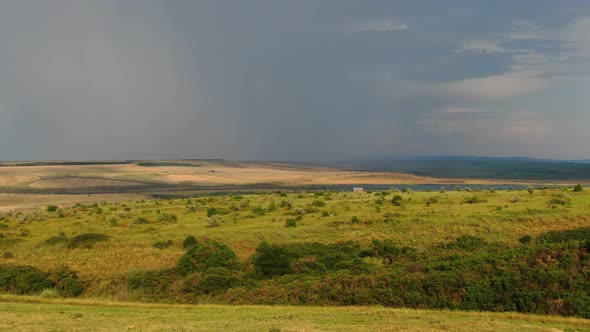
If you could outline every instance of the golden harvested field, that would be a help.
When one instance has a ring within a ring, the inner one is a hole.
[[[207,162],[198,162],[200,167],[165,166],[145,167],[133,164],[66,166],[10,166],[0,167],[0,187],[39,188],[63,188],[102,187],[156,184],[164,185],[185,184],[206,186],[227,185],[272,184],[290,186],[312,185],[365,184],[451,184],[493,183],[495,181],[481,180],[440,179],[390,172],[373,172],[345,171],[328,167],[273,163],[239,162]]]
[[[248,190],[260,186],[290,187],[328,185],[395,184],[473,183],[476,181],[465,181],[449,179],[436,179],[398,173],[378,172],[350,172],[326,167],[276,163],[232,162],[220,161],[195,161],[184,165],[192,165],[196,167],[176,166],[165,166],[169,164],[181,164],[177,162],[155,162],[156,166],[139,166],[143,163],[102,165],[17,166],[0,166],[0,211],[37,208],[52,204],[68,206],[78,203],[101,201],[115,201],[140,199],[151,193],[185,190],[192,191],[223,190],[218,187]]]

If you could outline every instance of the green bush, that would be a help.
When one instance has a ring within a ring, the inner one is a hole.
[[[49,205],[48,207],[47,205],[46,211],[49,212],[54,212],[58,210],[58,206],[53,205]]]
[[[292,273],[293,270],[291,266],[292,257],[285,247],[277,245],[272,245],[266,242],[262,242],[256,249],[256,252],[253,257],[253,261],[256,271],[262,275],[268,277],[272,277]]]
[[[0,265],[0,290],[10,293],[21,295],[32,295],[41,293],[44,289],[53,288],[54,285],[48,277],[48,273],[46,273],[30,266],[22,266]]]
[[[486,242],[481,238],[477,236],[469,235],[461,235],[455,240],[447,244],[445,248],[452,249],[473,250],[481,248],[486,245]]]
[[[313,206],[318,207],[325,207],[326,204],[325,203],[323,200],[314,200],[312,203]]]
[[[558,231],[552,231],[539,235],[538,242],[543,243],[566,243],[570,241],[590,241],[590,227],[586,227],[584,228],[580,228],[568,230]]]
[[[197,239],[194,236],[190,235],[185,238],[183,242],[183,247],[186,249],[188,249],[197,245],[198,245]]]
[[[153,246],[154,248],[162,250],[163,249],[165,249],[173,245],[173,241],[171,240],[167,240],[165,241],[159,241],[154,243]]]
[[[484,203],[488,201],[477,196],[472,196],[468,198],[464,201],[464,202],[468,204],[471,204]]]
[[[59,235],[48,238],[44,243],[47,245],[55,245],[64,243],[68,243],[69,240],[68,239],[62,231]]]
[[[360,257],[379,257],[386,258],[392,262],[394,258],[402,253],[402,249],[400,248],[391,240],[386,239],[382,241],[378,240],[373,240],[370,248],[366,250],[361,252]]]
[[[177,217],[175,214],[171,214],[163,213],[165,214],[161,214],[158,219],[159,222],[166,222],[170,223],[175,222],[177,221]]]
[[[196,288],[200,292],[207,294],[215,294],[222,293],[233,287],[240,286],[240,280],[237,276],[233,275],[232,271],[224,268],[210,268],[203,274],[201,279]]]
[[[287,219],[285,223],[285,227],[297,227],[297,221],[294,219]]]
[[[76,273],[66,269],[61,269],[55,272],[48,273],[29,266],[0,265],[0,290],[10,293],[21,295],[30,295],[39,294],[47,289],[53,289],[58,292],[60,296],[69,297],[74,297],[80,295],[85,289],[85,283],[77,278]]]
[[[569,200],[567,198],[559,197],[554,197],[556,198],[552,198],[549,202],[550,205],[567,205],[569,204]]]
[[[177,269],[180,274],[185,275],[195,272],[201,272],[206,270],[209,268],[221,267],[228,268],[236,268],[239,263],[236,255],[230,248],[219,242],[213,241],[206,243],[202,243],[192,247],[181,257],[177,265]]]
[[[396,195],[392,198],[391,203],[395,206],[401,206],[403,203],[403,199],[400,195]]]
[[[61,296],[66,297],[76,297],[83,293],[86,287],[86,283],[81,280],[74,278],[69,277],[61,280],[56,284],[56,288]]]
[[[141,271],[133,273],[127,279],[127,289],[133,293],[131,294],[137,296],[141,299],[147,299],[151,300],[166,299],[170,298],[170,286],[176,278],[172,270],[150,270],[146,271]]]
[[[259,206],[252,209],[252,213],[258,216],[262,216],[265,215],[266,212],[265,209]]]
[[[68,249],[81,248],[92,248],[93,245],[99,242],[103,242],[109,240],[110,236],[104,234],[92,233],[85,233],[71,238],[68,242]]]
[[[226,215],[230,212],[222,208],[212,207],[211,207],[207,209],[207,217],[212,217],[216,215]]]
[[[533,237],[529,235],[525,235],[519,238],[519,242],[523,244],[527,244],[531,243],[533,238],[531,238]]]
[[[583,191],[583,187],[579,184],[578,184],[574,187],[573,191],[576,192],[581,192]]]
[[[429,197],[426,201],[426,205],[429,206],[433,204],[439,203],[438,202],[438,198],[434,196],[433,197]]]
[[[58,292],[60,296],[65,297],[76,297],[82,294],[85,290],[87,286],[86,282],[78,278],[76,272],[70,270],[66,267],[58,270],[49,274],[49,278],[54,282],[54,289]]]

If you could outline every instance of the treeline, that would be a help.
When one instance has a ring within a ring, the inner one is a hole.
[[[190,236],[185,242],[186,251],[174,269],[141,271],[128,276],[127,285],[131,299],[147,301],[169,301],[190,303],[209,302],[233,304],[343,305],[380,305],[396,307],[499,311],[516,311],[525,313],[548,314],[590,318],[590,228],[545,233],[536,238],[523,236],[519,247],[487,242],[476,236],[463,236],[421,252],[409,247],[401,247],[388,240],[374,240],[368,248],[352,242],[330,244],[306,243],[283,245],[262,242],[248,261],[240,261],[229,247],[217,241],[198,241]]]
[[[31,166],[71,166],[94,165],[111,165],[132,164],[134,161],[34,161],[30,162],[8,162],[0,163],[0,167],[16,166],[20,167]]]
[[[138,162],[137,164],[138,166],[147,167],[197,167],[201,167],[201,165],[199,164],[188,163],[182,162]]]

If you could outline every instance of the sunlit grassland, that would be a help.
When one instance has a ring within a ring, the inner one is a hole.
[[[518,239],[524,235],[534,236],[549,231],[590,226],[590,193],[568,193],[570,205],[556,205],[547,203],[554,197],[565,193],[561,189],[535,190],[532,195],[525,191],[470,192],[462,191],[402,193],[390,191],[384,196],[373,193],[326,193],[322,195],[311,193],[267,194],[236,196],[222,196],[167,200],[140,200],[61,208],[58,212],[44,212],[42,220],[19,225],[16,215],[2,221],[6,226],[1,231],[6,236],[0,244],[0,262],[34,266],[46,270],[51,270],[64,265],[79,273],[81,277],[94,281],[93,288],[102,288],[101,284],[135,270],[173,267],[184,252],[181,241],[190,234],[200,239],[212,239],[220,241],[230,246],[243,261],[249,258],[261,241],[284,244],[306,242],[332,243],[352,240],[363,245],[374,239],[391,239],[400,245],[422,250],[450,241],[463,234],[476,235],[489,242],[498,242],[511,246],[519,245]],[[92,248],[69,249],[62,245],[46,245],[45,240],[62,232],[68,237],[88,233],[101,233],[111,237],[109,241],[95,244]],[[207,210],[213,207],[225,210],[220,227],[207,227]],[[297,227],[285,227],[286,219],[295,218],[291,209],[283,207],[285,203],[308,210],[297,223]],[[154,242],[171,240],[173,245],[164,249],[154,248]],[[390,201],[394,195],[403,196],[404,204],[395,207]],[[177,222],[158,221],[163,214],[177,215]],[[511,202],[516,195],[521,199],[517,202]],[[321,207],[313,206],[316,201],[321,201]],[[467,203],[475,197],[478,203]],[[426,204],[434,198],[436,203]],[[357,216],[358,222],[351,222]]]
[[[147,331],[590,331],[590,324],[589,320],[547,316],[539,316],[510,313],[479,313],[475,312],[393,309],[378,307],[312,307],[276,306],[166,305],[108,302],[91,300],[51,300],[34,297],[5,296],[0,296],[0,329],[4,331],[112,331],[116,330]]]

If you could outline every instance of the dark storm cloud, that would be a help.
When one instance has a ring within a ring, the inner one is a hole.
[[[561,106],[560,114],[537,101],[552,95],[557,100],[571,84],[568,73],[579,73],[587,69],[589,42],[584,32],[589,5],[582,1],[493,1],[215,1],[14,1],[3,2],[0,6],[0,159],[169,158],[201,158],[318,160],[380,155],[446,153],[509,154],[536,154],[540,156],[577,156],[590,152],[583,147],[554,150],[560,144],[559,129],[577,124],[589,99]]]

